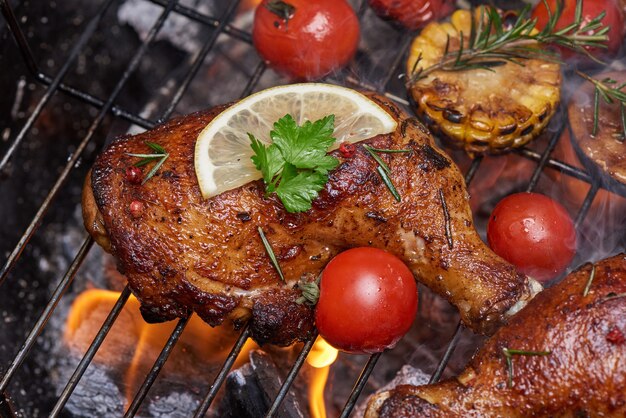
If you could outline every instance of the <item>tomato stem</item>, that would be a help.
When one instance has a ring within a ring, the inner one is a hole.
[[[281,0],[271,0],[265,4],[265,8],[285,22],[285,25],[287,25],[289,20],[295,15],[296,7],[288,3]]]

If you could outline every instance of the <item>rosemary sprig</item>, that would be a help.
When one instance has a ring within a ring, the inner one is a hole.
[[[437,63],[425,68],[417,67],[423,57],[419,56],[409,79],[409,85],[438,70],[451,71],[478,69],[492,70],[492,68],[510,62],[522,65],[525,59],[540,58],[546,60],[560,61],[554,52],[537,46],[561,46],[583,54],[598,62],[586,48],[607,48],[608,32],[610,28],[601,23],[606,14],[604,11],[589,21],[584,20],[582,14],[582,0],[577,0],[574,22],[563,29],[557,29],[556,26],[563,12],[564,4],[563,0],[558,0],[553,14],[545,1],[549,15],[548,22],[541,31],[535,31],[537,19],[531,17],[531,6],[527,5],[520,13],[517,19],[507,30],[497,8],[481,6],[478,16],[472,12],[470,33],[467,37],[463,32],[459,33],[459,50],[450,51],[450,42],[448,38],[442,59]]]
[[[381,159],[377,152],[390,153],[404,152],[408,152],[411,150],[396,150],[380,149],[374,148],[368,145],[363,145],[364,148],[372,157],[378,164],[377,171],[384,183],[391,193],[396,200],[396,201],[401,202],[401,197],[391,179],[389,176],[391,173],[389,166]]]
[[[622,132],[618,140],[623,141],[626,139],[626,92],[622,91],[626,87],[626,83],[619,84],[616,80],[607,77],[601,80],[596,79],[580,71],[575,71],[579,76],[593,84],[594,88],[594,120],[592,132],[593,136],[597,135],[599,126],[599,121],[600,99],[609,105],[617,102],[620,106],[622,128]]]
[[[596,269],[595,270],[595,265],[593,265],[591,270],[590,275],[583,292],[583,296],[586,297],[589,293],[592,283],[595,277]]]
[[[523,66],[524,60],[536,58],[551,61],[562,62],[552,50],[542,48],[539,46],[560,46],[584,55],[601,64],[604,64],[589,52],[590,48],[607,49],[609,26],[605,26],[602,21],[606,15],[605,10],[589,21],[583,18],[583,0],[577,0],[574,21],[569,25],[561,29],[556,28],[564,10],[564,0],[557,0],[555,10],[551,11],[546,0],[542,0],[548,13],[548,22],[541,31],[535,31],[537,19],[531,17],[531,5],[524,7],[513,24],[507,29],[496,7],[481,6],[478,14],[471,10],[471,21],[469,36],[459,31],[459,46],[457,50],[450,50],[450,37],[448,36],[441,61],[423,69],[419,65],[423,58],[421,52],[414,64],[408,80],[408,87],[436,71],[458,71],[478,69],[493,71],[493,68],[510,62]],[[575,72],[594,85],[594,119],[592,133],[593,137],[598,133],[600,100],[608,104],[619,103],[622,132],[616,135],[616,139],[621,142],[626,141],[626,92],[622,91],[626,83],[618,84],[614,79],[606,78],[601,80],[595,79],[580,71]]]
[[[510,349],[506,347],[503,347],[502,350],[506,362],[508,373],[508,382],[507,384],[508,388],[512,388],[513,384],[513,362],[512,360],[514,355],[531,356],[546,356],[551,354],[551,351],[548,350],[544,351],[531,351],[515,349]]]
[[[277,259],[273,250],[271,246],[264,233],[263,229],[259,225],[258,232],[261,238],[263,244],[268,255],[271,260],[273,265],[277,271],[283,283],[286,283],[284,276]]]
[[[444,228],[445,234],[449,249],[452,250],[454,246],[453,240],[451,232],[451,220],[444,194],[443,189],[439,188],[438,192],[440,200],[444,215],[444,222],[445,220]]]
[[[601,301],[598,302],[602,303],[610,301],[615,299],[626,298],[626,293],[622,293],[618,294],[611,292],[605,297],[599,300]]]
[[[380,153],[391,153],[389,154],[398,153],[408,153],[412,151],[409,149],[381,149],[372,147],[368,145],[364,146],[370,149],[369,150]]]
[[[142,158],[133,165],[139,167],[146,165],[154,161],[158,161],[157,162],[144,178],[141,184],[145,184],[149,179],[153,177],[166,160],[168,159],[169,155],[163,147],[158,144],[149,141],[145,141],[145,143],[148,147],[152,149],[153,153],[149,154],[140,154],[128,153],[126,154],[133,157]]]

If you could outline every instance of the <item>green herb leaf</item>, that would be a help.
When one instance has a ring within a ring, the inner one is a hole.
[[[590,275],[583,292],[583,296],[587,296],[588,295],[592,284],[595,277],[595,271],[596,273],[595,265],[593,265],[591,270]]]
[[[276,190],[277,194],[283,203],[288,212],[303,212],[311,209],[311,203],[317,196],[319,191],[323,189],[328,179],[328,175],[315,171],[304,171],[298,172],[292,165],[287,164],[283,170],[283,176]]]
[[[326,154],[329,147],[334,144],[335,140],[332,136],[334,128],[334,115],[327,116],[315,122],[306,121],[300,128],[295,121],[290,115],[286,115],[274,124],[274,128],[270,134],[274,145],[279,148],[285,160],[299,169],[315,169],[319,171],[326,172],[330,171],[338,165],[338,160]]]
[[[542,351],[533,351],[514,349],[503,347],[502,350],[503,355],[504,355],[508,373],[508,379],[507,386],[512,389],[513,383],[513,364],[512,359],[514,355],[525,356],[549,356],[552,352],[548,350]]]
[[[251,158],[256,168],[261,171],[266,187],[266,193],[276,193],[288,212],[294,213],[309,210],[312,202],[328,181],[328,172],[338,166],[340,160],[327,154],[329,147],[335,143],[333,136],[334,126],[334,115],[330,115],[314,122],[307,121],[300,127],[291,115],[286,115],[274,123],[270,136],[273,140],[271,145],[264,144],[255,138],[252,134],[248,134],[254,154]]]
[[[158,144],[153,142],[145,141],[145,144],[151,148],[155,153],[160,154],[165,154],[167,153],[163,147]]]
[[[270,184],[274,178],[280,171],[285,163],[285,161],[279,149],[273,144],[268,146],[255,138],[252,134],[248,134],[251,141],[251,146],[255,154],[251,158],[256,168],[262,172],[263,178],[266,184]]]
[[[273,265],[277,271],[283,283],[286,283],[284,276],[277,259],[274,252],[261,227],[258,227],[258,232],[267,253]]]
[[[394,185],[393,182],[389,176],[391,174],[391,170],[387,164],[376,154],[376,152],[391,153],[405,152],[409,152],[411,150],[395,150],[377,149],[372,147],[368,145],[364,145],[365,150],[367,151],[378,164],[377,171],[386,186],[390,192],[396,200],[396,201],[401,202],[401,197]]]
[[[301,291],[302,296],[296,299],[296,303],[300,304],[304,303],[314,307],[317,303],[319,298],[320,291],[319,287],[320,277],[319,275],[316,280],[311,281],[307,281],[303,279],[300,280],[297,285]]]
[[[127,155],[138,158],[142,158],[133,165],[139,167],[144,166],[152,162],[156,161],[156,163],[153,167],[148,173],[143,180],[141,184],[145,184],[148,180],[154,176],[159,169],[169,157],[169,153],[160,145],[149,141],[145,141],[146,145],[153,150],[153,154],[131,153],[127,153]]]

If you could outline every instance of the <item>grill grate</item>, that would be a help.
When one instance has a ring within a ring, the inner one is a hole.
[[[106,0],[83,30],[69,52],[67,60],[55,76],[50,76],[40,69],[8,0],[0,0],[2,12],[31,76],[47,88],[18,134],[12,139],[0,161],[0,171],[4,171],[54,94],[60,92],[98,109],[98,113],[85,135],[71,154],[36,213],[0,269],[0,286],[5,281],[19,259],[26,245],[39,228],[45,213],[54,202],[60,190],[106,116],[110,115],[147,129],[169,118],[185,94],[205,59],[213,49],[219,36],[224,35],[251,45],[251,34],[231,25],[239,1],[230,2],[223,14],[217,18],[180,4],[174,0],[150,0],[153,4],[162,7],[161,14],[137,49],[109,96],[104,100],[86,91],[62,82],[81,51],[96,32],[103,17],[114,1]],[[119,94],[137,68],[168,17],[173,14],[179,14],[211,30],[211,34],[207,37],[158,120],[149,120],[117,103]],[[0,379],[0,416],[16,416],[9,406],[7,387],[27,357],[94,243],[89,237],[83,243],[45,308],[17,353],[8,366],[0,365],[0,369],[6,369]],[[601,185],[585,171],[549,157],[566,126],[563,121],[541,153],[528,148],[518,149],[517,154],[537,164],[525,190],[532,191],[536,186],[540,175],[546,167],[591,184],[590,189],[576,216],[576,227],[580,226],[588,212],[592,202]],[[130,296],[128,285],[123,291],[53,407],[50,416],[58,417]],[[342,78],[327,81],[376,91],[404,105],[408,105],[407,100],[389,91],[389,86],[402,63],[411,38],[405,33],[396,55],[385,74],[375,86],[353,75],[344,74]],[[124,416],[134,416],[151,387],[188,322],[188,318],[179,321]],[[247,326],[242,331],[217,376],[208,389],[194,416],[201,417],[205,415],[250,334]],[[314,337],[305,343],[267,415],[274,417],[313,344]],[[381,355],[374,353],[364,367],[341,413],[341,417],[348,417]],[[431,382],[437,381],[443,372],[458,342],[463,327],[459,324],[431,378]],[[241,93],[241,97],[247,96],[256,88],[267,67],[260,62],[253,71]],[[476,158],[468,169],[465,180],[469,184],[481,166],[482,158]],[[358,14],[361,19],[367,9],[367,1],[361,1]]]

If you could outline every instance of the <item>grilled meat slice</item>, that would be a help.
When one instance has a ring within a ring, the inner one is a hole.
[[[377,163],[359,143],[355,156],[345,159],[335,151],[342,164],[330,174],[330,181],[307,213],[289,214],[274,196],[265,197],[263,182],[256,181],[206,200],[202,199],[194,171],[194,148],[197,135],[222,108],[181,117],[140,135],[119,138],[98,157],[84,191],[83,208],[86,227],[98,242],[117,258],[119,268],[128,278],[130,287],[141,302],[143,316],[149,321],[163,321],[186,315],[193,311],[210,324],[217,325],[227,318],[242,321],[250,319],[254,337],[260,342],[283,344],[307,337],[313,328],[312,308],[294,302],[301,295],[296,283],[302,278],[315,278],[331,258],[342,250],[358,246],[372,246],[386,249],[405,260],[417,278],[458,307],[464,324],[479,332],[490,332],[504,320],[506,311],[517,309],[536,292],[534,284],[486,247],[474,230],[463,177],[451,160],[437,148],[427,130],[417,121],[408,117],[389,101],[372,96],[399,121],[397,131],[365,141],[373,147],[410,149],[409,153],[381,154],[391,169],[391,177],[403,200],[397,203],[376,172]],[[124,179],[125,170],[138,160],[127,153],[146,153],[145,140],[160,144],[170,155],[157,174],[143,185],[134,185]],[[263,229],[278,259],[287,280],[283,283],[272,264],[259,236],[258,227]],[[132,201],[142,202],[144,210],[140,216],[131,214],[129,207]]]
[[[416,386],[405,385],[377,395],[371,399],[365,417],[370,418],[434,417],[523,417],[626,416],[626,296],[626,254],[621,254],[595,264],[595,274],[587,295],[583,294],[592,273],[592,264],[587,264],[569,275],[559,284],[542,292],[493,336],[472,360],[460,377],[432,385]],[[503,352],[504,348],[537,352],[548,350],[551,354],[544,356],[512,355],[511,387],[508,383],[509,374]]]
[[[573,143],[583,162],[592,169],[600,172],[602,178],[608,187],[619,187],[626,191],[626,141],[622,119],[622,113],[619,101],[608,105],[604,100],[600,100],[596,135],[593,134],[594,126],[594,85],[586,81],[573,95],[568,107],[568,111]],[[594,76],[599,80],[609,78],[616,81],[616,87],[626,82],[626,71],[606,73]]]

